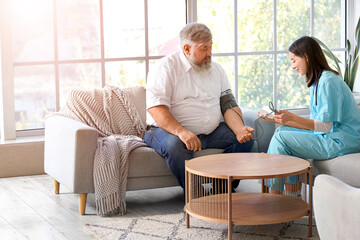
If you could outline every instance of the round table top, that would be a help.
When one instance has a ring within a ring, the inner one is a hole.
[[[223,153],[221,154],[215,154],[198,157],[186,162],[185,166],[187,171],[197,175],[209,177],[226,178],[230,176],[242,179],[253,179],[265,177],[283,177],[303,173],[310,167],[310,163],[303,159],[293,156],[273,154],[261,153]]]

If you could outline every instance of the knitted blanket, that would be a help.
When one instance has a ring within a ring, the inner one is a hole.
[[[84,123],[94,128],[98,131],[100,136],[98,139],[94,160],[94,168],[93,172],[96,204],[96,210],[98,215],[114,214],[115,213],[122,215],[126,213],[126,205],[125,200],[128,171],[128,154],[134,149],[141,146],[146,146],[142,139],[145,132],[145,128],[136,109],[134,104],[127,93],[127,89],[121,89],[114,87],[106,87],[102,89],[95,89],[86,91],[82,90],[73,90],[70,94],[65,107],[55,114],[65,116]]]

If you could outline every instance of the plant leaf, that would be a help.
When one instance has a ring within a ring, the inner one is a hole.
[[[347,38],[346,45],[347,53],[350,54],[351,48],[351,44],[349,40]]]
[[[342,78],[341,69],[339,65],[340,62],[341,64],[341,62],[332,52],[323,42],[315,37],[312,37],[313,39],[319,43],[319,44],[323,49],[324,54],[326,54],[329,58],[333,60],[336,65],[336,68]],[[324,51],[325,50],[327,51]]]
[[[355,47],[353,59],[354,59],[358,56],[359,50],[359,42]]]
[[[348,70],[348,78],[346,80],[347,83],[350,88],[350,85],[352,77],[352,71],[351,71],[353,67],[353,62],[352,55],[349,55],[348,67],[347,72]]]
[[[348,85],[350,88],[352,92],[353,90],[353,88],[355,81],[358,69],[359,61],[359,57],[357,56],[353,62],[352,68],[351,71],[351,79],[348,80],[350,80]]]
[[[331,54],[331,53],[324,49],[322,49],[324,53],[333,63],[332,65],[334,66],[339,73],[341,73],[341,69],[340,69],[338,64],[336,64],[336,62],[340,63],[342,62],[338,59],[337,58],[335,59],[331,58],[333,57]]]
[[[359,57],[360,37],[360,17],[359,17],[355,30],[355,46],[353,56],[351,54],[351,44],[349,40],[347,38],[346,45],[346,51],[348,56],[345,62],[345,67],[344,80],[351,90],[353,92],[353,88],[358,69],[359,61]]]
[[[355,47],[354,54],[353,58],[355,59],[358,55],[359,54],[360,38],[360,16],[356,27],[355,34],[355,41],[356,45]]]
[[[335,61],[339,63],[342,63],[333,53],[328,51],[324,49],[322,49],[325,55],[329,57],[329,58],[335,62]]]
[[[360,28],[360,17],[359,17],[355,31],[355,37],[356,35],[358,39],[359,38]]]
[[[349,73],[348,68],[348,64],[346,63],[345,69],[344,72],[345,70],[343,81],[344,79],[344,81],[348,86],[348,71]]]

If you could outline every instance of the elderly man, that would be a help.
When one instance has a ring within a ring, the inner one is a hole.
[[[210,30],[206,25],[198,23],[192,23],[186,25],[180,32],[180,39],[181,49],[161,59],[153,70],[149,72],[146,88],[147,90],[146,101],[148,114],[147,122],[150,127],[146,133],[144,139],[147,144],[165,158],[167,165],[178,181],[181,187],[185,187],[185,160],[193,159],[193,153],[202,149],[213,148],[224,149],[224,153],[243,152],[251,151],[253,144],[252,128],[244,125],[241,115],[241,110],[238,106],[232,93],[230,83],[222,67],[211,59],[212,53],[212,35]],[[237,187],[238,182],[233,182],[233,188]]]

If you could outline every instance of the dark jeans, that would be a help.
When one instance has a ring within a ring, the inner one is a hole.
[[[163,157],[164,157],[170,170],[177,179],[181,187],[184,188],[185,184],[185,160],[189,160],[193,158],[193,152],[186,149],[185,144],[176,136],[160,128],[155,128],[146,132],[144,139],[146,143]],[[245,143],[239,143],[236,138],[236,136],[226,124],[225,122],[221,122],[217,128],[213,132],[208,135],[202,134],[198,135],[202,145],[202,149],[213,148],[224,149],[224,153],[250,152],[253,146],[254,141],[252,140]],[[237,187],[239,180],[235,185],[233,182],[233,188]]]

